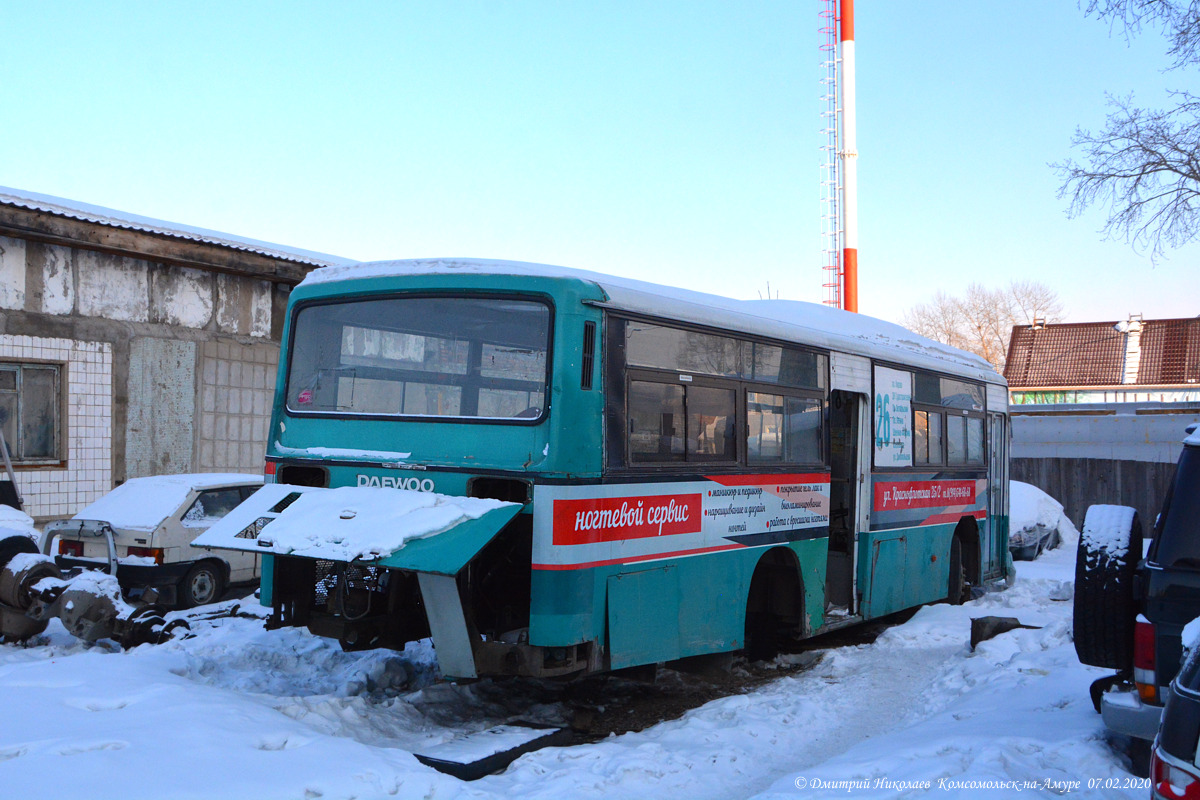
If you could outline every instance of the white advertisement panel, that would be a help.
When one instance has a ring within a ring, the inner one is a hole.
[[[912,391],[912,376],[910,372],[875,366],[874,371],[874,463],[876,467],[912,467],[911,395]]]
[[[539,484],[535,486],[533,565],[534,569],[569,569],[688,556],[743,547],[754,547],[828,536],[829,473],[795,474],[714,475],[700,481],[562,486]]]

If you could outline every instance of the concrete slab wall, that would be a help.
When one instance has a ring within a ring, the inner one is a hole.
[[[1174,463],[1178,457],[1186,425],[1200,421],[1200,406],[1181,406],[1178,413],[1135,413],[1135,407],[1109,415],[1087,414],[1019,414],[1014,406],[1012,420],[1012,458],[1087,458],[1159,463]]]
[[[197,395],[197,470],[202,471],[262,472],[268,427],[280,348],[273,344],[242,346],[233,343],[210,341],[204,344],[201,353],[201,375]]]
[[[126,429],[126,478],[190,472],[194,467],[193,449],[197,350],[196,342],[149,337],[139,337],[132,340],[130,348]]]
[[[1200,403],[1110,403],[1102,404],[1068,404],[1012,407],[1011,478],[1035,485],[1060,501],[1077,528],[1082,525],[1088,506],[1095,504],[1116,504],[1136,507],[1147,531],[1152,525],[1173,475],[1187,425],[1200,422]]]
[[[25,305],[26,275],[25,244],[23,240],[0,236],[0,309],[23,309]]]

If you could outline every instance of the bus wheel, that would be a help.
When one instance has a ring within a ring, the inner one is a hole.
[[[971,587],[967,577],[965,564],[963,558],[961,538],[953,537],[951,544],[949,562],[949,569],[947,601],[954,605],[961,605],[971,598]]]

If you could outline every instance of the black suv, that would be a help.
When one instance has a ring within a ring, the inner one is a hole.
[[[1132,737],[1131,754],[1135,773],[1145,776],[1149,768],[1150,745],[1156,736],[1168,686],[1180,668],[1182,628],[1200,615],[1200,434],[1192,424],[1152,534],[1152,540],[1143,560],[1142,529],[1135,510],[1121,506],[1093,506],[1088,509],[1077,553],[1073,626],[1075,649],[1084,664],[1118,670],[1117,674],[1100,679],[1092,685],[1092,699],[1109,729]]]

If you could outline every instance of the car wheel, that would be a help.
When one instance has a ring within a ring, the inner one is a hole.
[[[961,605],[970,599],[970,584],[966,575],[966,570],[962,556],[962,541],[956,537],[952,539],[949,559],[949,568],[947,602],[954,605]]]
[[[217,563],[210,561],[202,561],[195,564],[185,576],[178,589],[178,605],[182,608],[189,608],[217,601],[224,593],[223,569]]]
[[[1136,510],[1130,507],[1095,504],[1088,509],[1077,550],[1073,615],[1073,635],[1076,652],[1081,662],[1093,666],[1126,671],[1132,668],[1134,627],[1138,606],[1133,590],[1134,574],[1142,555],[1142,528]]]

